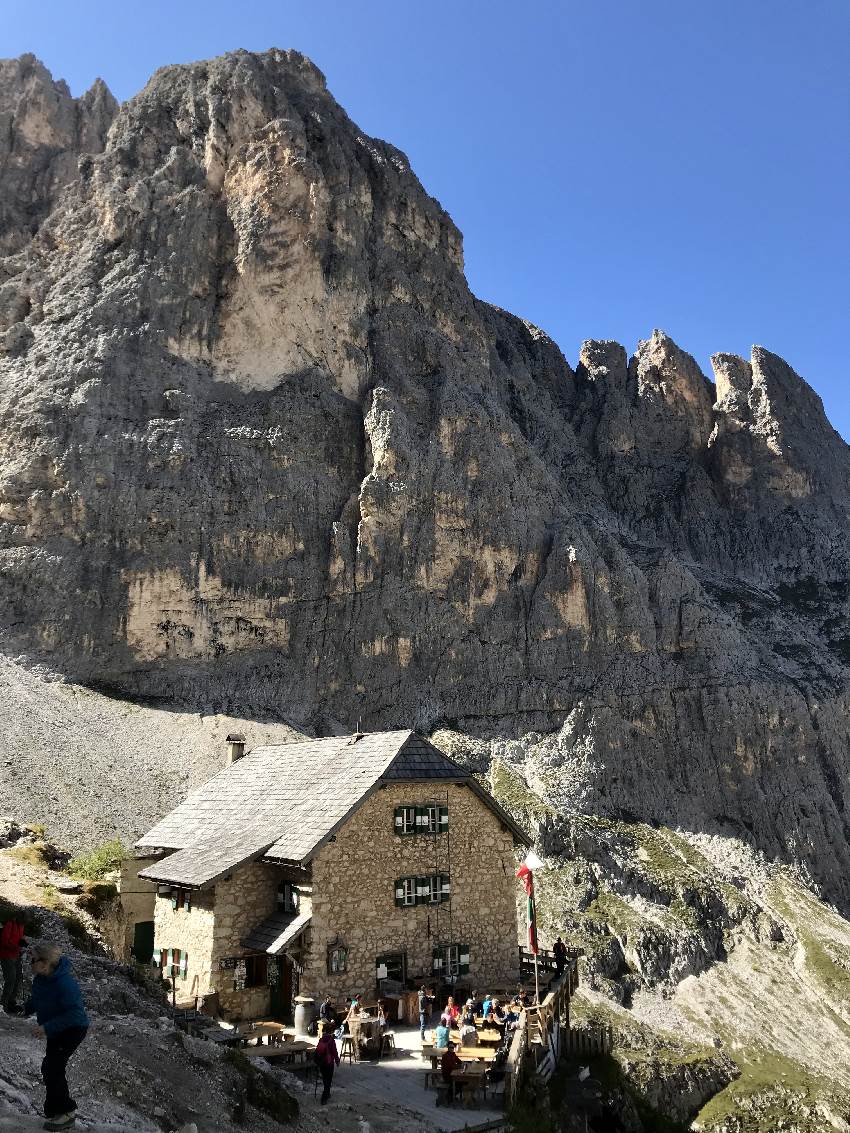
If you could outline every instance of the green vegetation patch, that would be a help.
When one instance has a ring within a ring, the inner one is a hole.
[[[67,872],[75,877],[92,881],[100,881],[110,873],[120,869],[122,861],[130,856],[130,849],[119,839],[113,839],[89,851],[85,851],[73,857],[68,864]]]
[[[6,852],[14,858],[38,869],[45,869],[49,868],[51,857],[49,849],[44,841],[38,841],[34,843],[15,846]]]
[[[528,785],[518,772],[501,760],[495,759],[491,763],[489,788],[496,800],[530,832],[545,819],[558,817],[557,812],[540,798]]]
[[[810,1110],[821,1100],[829,1103],[833,1098],[828,1084],[810,1074],[804,1066],[774,1051],[736,1051],[733,1056],[741,1071],[741,1076],[716,1095],[703,1107],[695,1121],[695,1129],[725,1128],[730,1119],[745,1118],[747,1133],[774,1133],[782,1121],[788,1123],[792,1117],[797,1121],[797,1110]],[[811,1125],[795,1124],[796,1129],[817,1131],[823,1130],[822,1118],[813,1113]]]

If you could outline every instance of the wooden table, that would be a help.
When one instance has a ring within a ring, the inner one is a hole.
[[[261,1046],[250,1047],[243,1051],[247,1057],[260,1057],[270,1059],[278,1059],[285,1062],[305,1062],[307,1053],[315,1049],[312,1044],[300,1041],[291,1041],[275,1047]]]
[[[258,1044],[262,1043],[263,1038],[268,1039],[269,1044],[285,1041],[286,1036],[284,1025],[276,1022],[259,1022],[254,1024],[246,1023],[240,1024],[238,1030],[241,1037],[247,1042],[252,1039],[256,1039]]]
[[[498,1030],[484,1028],[477,1031],[479,1043],[486,1044],[494,1044],[498,1045],[502,1040],[502,1035]],[[458,1046],[462,1043],[460,1032],[453,1029],[450,1033],[450,1040]]]
[[[470,1106],[478,1101],[478,1093],[479,1089],[486,1091],[486,1067],[482,1066],[467,1065],[452,1072],[452,1083],[456,1093],[459,1085],[463,1086],[463,1097],[464,1105]]]
[[[496,1054],[494,1050],[486,1048],[462,1047],[456,1051],[461,1061],[468,1064],[479,1064],[485,1066],[495,1062]],[[432,1069],[437,1069],[440,1062],[447,1049],[434,1047],[427,1049],[423,1046],[423,1057],[430,1057]]]

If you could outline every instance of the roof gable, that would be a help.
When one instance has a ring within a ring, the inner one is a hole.
[[[140,849],[162,848],[179,851],[145,868],[139,875],[150,880],[195,887],[208,885],[249,860],[263,856],[273,860],[306,863],[381,783],[438,780],[467,783],[522,844],[528,844],[528,837],[468,772],[417,734],[406,730],[313,740],[256,749],[200,786],[135,844]]]

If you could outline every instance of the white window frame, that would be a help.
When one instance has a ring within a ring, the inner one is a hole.
[[[410,834],[415,833],[417,829],[416,820],[416,806],[402,806],[402,821],[401,834]]]
[[[417,877],[407,877],[402,879],[403,891],[403,906],[410,907],[417,905]]]

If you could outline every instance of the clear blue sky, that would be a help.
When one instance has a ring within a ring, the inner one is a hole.
[[[33,52],[78,95],[100,74],[120,100],[132,96],[161,65],[204,58],[234,49],[297,48],[325,71],[331,91],[363,129],[405,150],[424,186],[444,204],[464,234],[468,280],[475,293],[543,326],[574,364],[583,338],[616,338],[631,350],[657,326],[667,331],[708,370],[708,357],[717,349],[746,355],[754,342],[779,353],[820,392],[834,426],[850,439],[847,354],[850,343],[850,12],[848,0],[416,0],[148,1],[140,5],[88,0],[2,0],[0,55]]]

